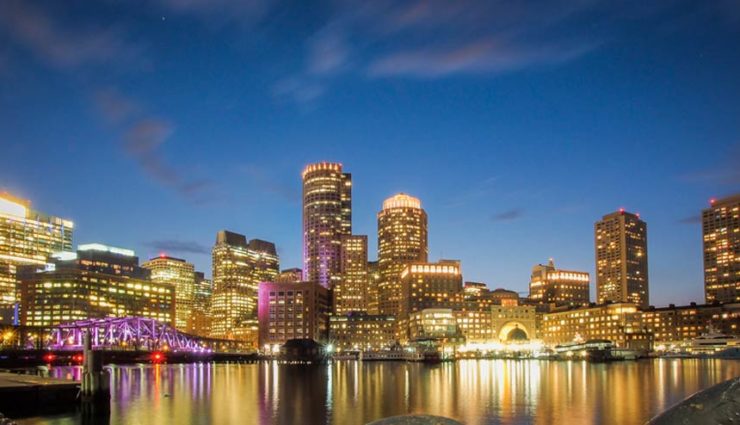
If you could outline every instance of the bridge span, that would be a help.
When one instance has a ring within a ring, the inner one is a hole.
[[[83,347],[84,333],[91,332],[93,349],[109,351],[161,351],[177,353],[205,354],[216,353],[252,353],[257,352],[249,342],[206,338],[181,332],[169,325],[150,318],[136,317],[125,317],[123,318],[96,318],[71,322],[45,328],[20,326],[8,331],[16,336],[13,345],[17,349],[41,349],[57,351],[81,351]]]

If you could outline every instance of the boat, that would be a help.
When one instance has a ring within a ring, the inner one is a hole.
[[[586,358],[593,361],[607,361],[610,357],[610,353],[615,344],[608,340],[595,339],[584,341],[577,338],[575,341],[568,343],[558,345],[554,347],[555,354],[558,358],[565,359],[576,357]]]
[[[740,337],[720,333],[713,330],[711,330],[693,339],[689,347],[689,352],[700,355],[714,355],[723,350],[734,347],[740,347]]]
[[[740,347],[730,347],[722,350],[716,353],[714,357],[721,359],[729,359],[740,360]]]
[[[641,357],[643,357],[647,354],[643,351],[626,348],[615,348],[610,349],[610,355],[612,360],[636,360]]]

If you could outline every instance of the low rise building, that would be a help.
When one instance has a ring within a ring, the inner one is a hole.
[[[396,342],[395,332],[396,328],[396,321],[394,317],[389,315],[370,315],[362,313],[351,313],[347,315],[330,317],[329,339],[336,347],[337,351],[367,351],[386,350],[392,347]]]
[[[571,342],[579,338],[586,340],[595,339],[600,339],[612,341],[618,347],[641,349],[650,349],[652,345],[652,333],[643,326],[642,313],[634,303],[614,303],[575,308],[564,308],[544,314],[542,324],[542,338],[545,344],[552,346]]]
[[[536,307],[528,305],[496,305],[491,308],[491,333],[494,340],[502,342],[513,342],[537,339],[539,335],[536,317]]]
[[[433,308],[431,309],[425,309],[412,313],[409,317],[409,342],[414,343],[425,343],[429,342],[440,345],[461,343],[465,340],[459,327],[453,309]]]
[[[264,282],[259,285],[258,317],[259,321],[259,343],[262,350],[275,352],[282,344],[291,339],[312,339],[318,342],[326,341],[328,334],[329,295],[327,289],[316,282],[282,283]]]
[[[654,340],[656,344],[663,344],[687,342],[705,333],[716,332],[729,335],[740,336],[740,303],[724,304],[708,304],[698,305],[694,303],[684,306],[651,307],[643,311],[642,318],[645,327],[654,334]]]

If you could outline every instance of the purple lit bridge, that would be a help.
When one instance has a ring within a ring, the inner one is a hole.
[[[125,350],[164,351],[198,353],[245,351],[239,342],[204,338],[182,333],[169,325],[149,318],[133,317],[124,318],[105,318],[84,320],[58,325],[51,330],[48,348],[55,350],[82,350],[85,332],[91,332],[93,349],[112,350]]]

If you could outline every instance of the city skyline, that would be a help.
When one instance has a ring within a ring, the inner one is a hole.
[[[694,3],[672,0],[650,7],[637,3],[616,6],[605,1],[520,8],[471,0],[457,7],[431,1],[424,10],[382,1],[366,8],[324,3],[315,7],[290,3],[287,8],[257,1],[255,10],[231,1],[222,6],[197,1],[184,8],[161,0],[139,9],[126,4],[10,0],[0,5],[0,146],[0,187],[33,202],[33,208],[76,221],[75,244],[100,241],[134,249],[144,260],[165,253],[189,260],[209,275],[211,239],[223,228],[276,243],[284,267],[301,267],[300,171],[305,164],[326,160],[341,161],[353,174],[353,234],[375,235],[375,215],[386,198],[402,191],[420,198],[429,214],[429,259],[461,258],[466,279],[526,292],[531,265],[551,257],[564,269],[594,273],[592,227],[598,218],[621,207],[642,214],[649,226],[651,304],[684,303],[703,299],[700,217],[710,198],[736,194],[738,187],[740,66],[733,42],[738,36],[738,9],[723,2]],[[376,240],[370,236],[368,252],[377,253]]]
[[[517,286],[493,285],[488,280],[483,282],[491,289],[506,289],[518,291],[522,296],[526,296],[529,291],[530,293],[530,283],[528,279],[525,289],[521,289]],[[665,306],[669,304],[685,305],[691,302],[699,303],[703,303],[703,298],[686,300],[675,302],[667,302],[663,303],[659,301],[657,302],[651,297],[649,305],[658,306]],[[147,261],[147,258],[151,261],[163,258],[164,257],[171,257],[173,253],[181,252],[183,251],[171,250],[170,251],[162,250],[155,255],[148,257],[142,257],[142,261]],[[27,208],[33,208],[34,204],[29,200],[19,198],[9,192],[5,195],[9,195],[19,202],[23,202]],[[597,302],[596,295],[597,288],[595,279],[590,283],[591,295],[591,302]],[[464,269],[465,260],[461,258],[455,258],[462,262],[461,269],[463,273],[463,277],[465,281],[477,281],[468,277],[465,273],[465,267]],[[625,213],[624,207],[613,212],[606,214],[605,217],[608,215],[620,215]],[[212,262],[202,269],[207,273],[213,271],[213,265]],[[712,197],[708,203],[711,206],[715,204],[718,200],[721,200],[725,198],[718,198]],[[281,263],[280,270],[291,270],[292,266]],[[190,257],[195,255],[191,252],[184,255],[186,261],[191,261]],[[80,242],[75,237],[74,246],[82,245],[87,242]],[[384,200],[384,202],[399,196],[408,196],[402,193]],[[435,261],[444,260],[444,258],[441,257],[437,258],[430,258],[430,261]],[[737,198],[737,195],[730,195],[725,199],[729,200]],[[656,299],[660,299],[660,292],[654,295]],[[280,247],[276,247],[279,257],[281,251]],[[701,285],[703,293],[704,284],[702,279]],[[370,258],[369,261],[377,261],[377,259]],[[98,243],[101,241],[89,241],[88,242]],[[701,232],[701,223],[696,224],[699,226]],[[372,240],[373,238],[369,236],[368,240]],[[209,278],[213,278],[207,274],[206,274]],[[377,236],[377,229],[376,234],[371,236]],[[419,202],[418,198],[415,202]],[[219,229],[219,233],[223,232]],[[196,265],[196,269],[198,269],[197,263]],[[357,235],[360,236],[367,236],[365,235]],[[1,190],[0,193],[4,193]],[[598,222],[594,222],[596,225]],[[431,230],[429,233],[433,233]],[[455,257],[454,255],[450,257]]]

